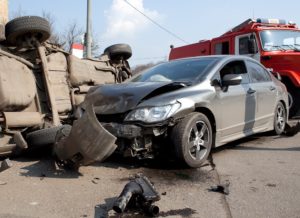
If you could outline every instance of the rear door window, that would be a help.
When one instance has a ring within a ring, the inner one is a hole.
[[[271,81],[271,78],[268,71],[263,68],[263,67],[256,63],[251,61],[247,61],[248,70],[251,77],[251,81],[254,83],[264,82]]]

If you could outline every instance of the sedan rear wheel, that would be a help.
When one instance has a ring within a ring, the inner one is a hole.
[[[286,110],[284,106],[281,102],[279,102],[276,107],[275,111],[274,120],[274,130],[275,134],[279,135],[283,133],[285,128],[287,119]]]
[[[183,162],[190,167],[196,168],[201,166],[208,156],[210,152],[212,145],[212,130],[210,122],[204,114],[200,113],[192,113],[186,117],[175,126],[172,131],[171,136],[171,140],[174,146],[176,156],[179,161]]]

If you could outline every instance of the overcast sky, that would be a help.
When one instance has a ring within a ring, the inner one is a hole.
[[[249,18],[278,18],[295,21],[300,26],[299,0],[287,0],[283,1],[265,0],[250,0],[248,1],[236,0],[133,0],[127,0],[133,5],[148,16],[183,40],[190,43],[196,42],[202,39],[208,39],[216,37]],[[138,65],[143,63],[160,61],[166,59],[170,50],[169,45],[180,46],[185,44],[185,43],[156,26],[122,0],[92,0],[92,6],[93,28],[103,51],[109,45],[117,43],[126,43],[130,44],[133,50],[133,56],[130,60],[131,65]],[[9,0],[9,5],[10,17],[20,11],[27,15],[41,15],[43,11],[52,13],[56,21],[55,26],[58,32],[63,32],[64,28],[71,22],[76,21],[85,29],[86,17],[86,0]]]

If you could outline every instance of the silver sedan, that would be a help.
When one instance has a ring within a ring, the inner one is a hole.
[[[242,56],[208,56],[183,59],[172,61],[158,65],[135,76],[123,84],[109,85],[104,85],[89,93],[85,103],[90,103],[94,105],[94,109],[101,124],[112,134],[117,138],[117,151],[141,158],[153,157],[162,149],[166,149],[169,155],[175,154],[176,159],[191,167],[199,167],[207,158],[212,148],[259,132],[272,131],[276,134],[283,134],[288,115],[288,96],[286,87],[258,62],[250,58]]]

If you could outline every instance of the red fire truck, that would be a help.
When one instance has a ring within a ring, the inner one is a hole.
[[[208,40],[202,40],[196,43],[174,48],[172,45],[170,50],[169,60],[187,57],[210,55],[223,55],[227,54],[246,55],[251,57],[261,62],[265,67],[273,69],[273,72],[278,73],[281,77],[289,92],[290,108],[290,117],[300,117],[300,30],[295,23],[279,19],[249,19],[225,33],[219,37]]]

